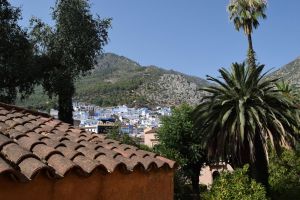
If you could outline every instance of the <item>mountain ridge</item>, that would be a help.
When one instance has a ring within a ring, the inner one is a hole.
[[[295,59],[287,64],[281,67],[275,71],[270,74],[269,77],[274,78],[279,78],[292,84],[299,85],[300,85],[300,56]]]
[[[183,103],[196,104],[200,102],[202,92],[198,89],[202,86],[205,86],[209,84],[206,80],[196,77],[187,75],[177,71],[164,69],[153,65],[143,66],[136,62],[128,58],[112,53],[106,53],[98,60],[98,64],[92,72],[91,76],[82,78],[76,85],[78,89],[77,92],[80,94],[84,93],[85,88],[81,88],[80,85],[87,85],[86,83],[87,79],[97,78],[98,80],[94,79],[94,83],[100,84],[99,79],[100,77],[104,82],[112,84],[108,88],[124,95],[126,99],[118,98],[118,93],[117,95],[118,102],[111,103],[113,104],[121,103],[135,105],[144,104],[149,106],[160,105],[168,106],[177,105]],[[98,95],[99,99],[103,99],[106,102],[96,101],[93,99],[83,99],[84,101],[102,105],[110,105],[107,99],[112,100],[109,95],[104,95],[108,92],[98,88]],[[173,90],[176,88],[169,87],[172,85],[176,85],[179,90]],[[194,91],[192,92],[184,92],[186,91]],[[78,100],[82,100],[79,97]],[[85,93],[88,96],[86,92]]]
[[[172,70],[163,69],[154,65],[144,66],[126,57],[111,53],[106,53],[97,59],[98,64],[89,72],[87,76],[81,77],[75,82],[76,92],[74,100],[102,106],[113,106],[125,104],[125,105],[138,107],[145,106],[151,107],[156,106],[175,106],[183,103],[187,103],[193,105],[197,105],[201,100],[203,93],[199,88],[210,84],[209,82],[203,79]],[[43,92],[40,86],[35,89],[36,92],[23,102],[16,102],[20,105],[40,109],[53,106],[57,99],[50,100]]]

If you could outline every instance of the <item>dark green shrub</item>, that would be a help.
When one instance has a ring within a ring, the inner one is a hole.
[[[248,176],[248,165],[246,165],[241,169],[237,169],[233,172],[223,172],[214,182],[210,191],[207,192],[203,195],[205,200],[266,200],[266,192],[264,187]]]

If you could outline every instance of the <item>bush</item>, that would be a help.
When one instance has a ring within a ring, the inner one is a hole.
[[[237,169],[233,172],[223,172],[214,182],[210,191],[207,192],[203,195],[205,200],[262,200],[266,200],[266,193],[265,188],[254,180],[249,178],[248,174],[248,170],[249,166],[245,165],[242,169]]]
[[[280,157],[277,157],[274,152],[271,155],[270,159],[269,174],[270,172],[269,182],[271,187],[271,191],[272,199],[276,200],[287,199],[299,199],[300,195],[300,149],[296,150],[298,151],[286,150],[282,153]]]

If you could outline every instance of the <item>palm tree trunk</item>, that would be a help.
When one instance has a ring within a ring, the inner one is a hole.
[[[200,173],[201,167],[201,165],[196,164],[192,166],[192,177],[191,175],[192,186],[194,198],[192,199],[198,200],[200,199],[200,195],[199,180]]]
[[[64,86],[64,88],[58,92],[58,115],[59,120],[64,121],[62,122],[68,123],[73,125],[73,112],[72,99],[74,92],[74,85],[72,81],[70,81],[64,80],[64,83],[68,83]]]
[[[269,179],[268,166],[267,156],[265,151],[264,148],[263,142],[261,139],[259,134],[256,134],[255,137],[255,162],[250,164],[250,171],[251,177],[255,179],[258,182],[265,186],[267,193],[268,195],[270,190],[268,179]]]
[[[248,35],[247,33],[248,41],[248,61],[247,59],[248,64],[250,67],[254,67],[256,62],[255,56],[255,52],[253,48],[252,37],[250,32]]]

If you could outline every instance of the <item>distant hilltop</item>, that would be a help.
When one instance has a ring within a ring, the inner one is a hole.
[[[184,103],[195,105],[199,103],[204,93],[198,89],[209,84],[209,82],[203,79],[197,77],[191,76],[172,70],[166,70],[156,66],[142,66],[136,62],[125,57],[110,53],[106,53],[99,57],[97,66],[86,76],[76,82],[76,94],[74,100],[102,106],[113,106],[125,104],[132,107],[136,106],[137,107],[146,106],[150,107],[157,106],[175,106]],[[50,102],[42,92],[41,87],[38,87],[35,94],[21,104],[28,106],[40,108],[44,108],[43,102],[49,103]]]
[[[206,80],[196,77],[190,76],[171,70],[167,70],[154,66],[142,66],[136,62],[129,59],[128,58],[111,53],[106,53],[98,60],[98,64],[89,76],[83,78],[76,84],[77,92],[75,99],[84,102],[93,103],[97,105],[110,106],[124,104],[131,106],[154,106],[158,105],[165,106],[171,106],[186,103],[194,105],[200,103],[203,92],[198,89],[201,87],[209,84]]]

